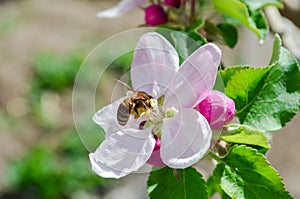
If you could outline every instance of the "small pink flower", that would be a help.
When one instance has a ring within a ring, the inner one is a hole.
[[[164,1],[167,6],[176,7],[174,8],[179,8],[180,7],[182,2],[181,1],[183,0],[166,0]]]
[[[147,25],[155,26],[159,25],[164,24],[168,21],[168,17],[167,14],[162,7],[162,6],[156,4],[152,4],[154,5],[148,6],[145,10],[145,21]]]
[[[199,103],[198,107],[196,107],[202,115],[206,118],[210,125],[212,129],[218,129],[222,127],[225,124],[231,121],[233,118],[235,114],[235,104],[233,100],[227,97],[224,93],[217,91],[209,91],[207,96],[204,100]]]
[[[121,2],[114,7],[111,8],[103,11],[98,12],[97,15],[98,17],[103,18],[114,18],[119,17],[125,14],[131,10],[140,6],[146,3],[146,0],[122,0]]]
[[[117,110],[119,105],[124,99],[124,97],[101,109],[94,115],[93,120],[103,128],[106,133],[106,138],[97,149],[95,152],[89,155],[93,170],[100,176],[110,178],[120,178],[138,170],[148,162],[154,165],[165,166],[172,168],[186,168],[196,163],[205,156],[210,146],[212,134],[210,126],[204,116],[193,108],[207,97],[206,93],[210,92],[216,80],[217,69],[220,62],[221,54],[220,49],[215,45],[211,43],[203,46],[198,49],[184,61],[180,67],[178,54],[172,45],[163,37],[157,33],[147,33],[141,37],[134,52],[134,55],[131,67],[131,74],[132,86],[134,90],[145,92],[153,97],[157,104],[144,115],[137,119],[131,116],[126,125],[120,126],[117,120]]]

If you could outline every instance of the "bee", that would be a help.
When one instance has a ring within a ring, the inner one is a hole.
[[[120,125],[124,126],[128,122],[130,115],[133,115],[135,119],[137,119],[141,116],[146,113],[153,108],[153,97],[142,91],[134,91],[133,89],[123,82],[120,82],[119,80],[115,80],[121,83],[131,90],[129,93],[128,97],[123,100],[118,107],[117,114],[117,120]]]

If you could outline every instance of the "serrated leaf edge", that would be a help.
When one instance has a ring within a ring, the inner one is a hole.
[[[284,188],[284,192],[282,193],[286,193],[291,198],[293,198],[287,190],[283,181],[283,178],[280,176],[278,171],[273,167],[271,165],[267,158],[262,154],[258,152],[258,150],[247,146],[245,145],[234,145],[224,157],[220,157],[221,161],[222,160],[217,166],[220,164],[224,164],[224,165],[229,167],[231,169],[233,168],[227,163],[223,160],[231,153],[232,150],[241,148],[245,148],[251,150],[252,153],[254,153],[259,156],[265,160],[265,164],[266,162],[271,170],[272,169],[276,174],[276,178],[277,176],[280,181],[280,185]],[[229,196],[229,194],[225,191],[221,185],[219,185],[222,190]],[[214,175],[213,178],[215,179]]]
[[[259,95],[261,91],[264,86],[264,84],[262,87],[253,98],[251,101],[246,104],[247,105],[242,108],[242,109],[237,111],[237,109],[235,115],[235,116],[239,115],[241,113],[246,109],[252,106],[254,101],[256,100]],[[227,80],[227,84],[231,81],[234,75],[237,75],[241,73],[247,71],[245,72],[252,70],[262,70],[267,68],[271,69],[271,67],[269,66],[261,68],[254,68],[252,67],[243,69],[236,72],[228,82]],[[260,85],[261,81],[264,81],[265,76],[267,76],[269,72],[270,71],[267,71],[259,82]],[[225,89],[225,95],[226,93],[226,87]],[[249,112],[246,114],[247,115]]]
[[[248,128],[254,131],[256,130],[259,131],[252,134],[260,134],[267,140],[263,140],[265,141],[267,145],[258,144],[254,144],[238,142],[234,142],[228,141],[227,136],[233,136],[239,134],[241,133],[232,133],[224,134],[219,137],[219,139],[225,141],[225,142],[234,143],[241,145],[241,144],[244,145],[250,145],[259,146],[263,147],[267,149],[270,149],[271,147],[268,141],[268,139],[265,135],[264,132],[263,132],[258,129],[253,128],[247,125],[241,125],[237,128],[242,128],[242,130],[246,130],[244,129]]]

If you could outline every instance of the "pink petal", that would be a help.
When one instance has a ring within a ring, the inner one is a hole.
[[[154,137],[156,141],[155,146],[151,155],[147,162],[149,164],[154,165],[152,166],[162,167],[166,166],[163,162],[160,155],[160,147],[161,143],[159,138],[156,136]]]
[[[162,131],[162,135],[161,146],[160,150],[162,159],[165,164],[172,168],[185,168],[191,166],[197,162],[205,155],[208,150],[210,146],[211,138],[212,134],[211,130],[207,121],[197,110],[187,108],[182,110],[173,117],[168,119],[165,119],[164,124]]]
[[[179,70],[177,75],[173,81],[167,92],[165,96],[165,107],[174,107],[178,109],[185,108],[190,108],[196,105],[206,97],[201,94],[207,91],[211,90],[215,83],[217,72],[218,67],[220,63],[221,56],[221,52],[219,48],[214,44],[210,43],[205,45],[201,47],[197,50],[185,60]]]
[[[235,105],[233,100],[229,98],[223,93],[219,91],[213,90],[214,91],[209,91],[207,97],[202,101],[199,104],[196,108],[208,121],[211,127],[211,128],[216,129],[222,128],[223,125],[229,122],[233,119],[235,112]]]
[[[148,128],[144,130],[128,129],[124,129],[120,131],[109,136],[97,149],[94,153],[90,153],[89,157],[91,162],[93,171],[102,177],[109,178],[120,178],[138,170],[144,165],[149,158],[153,150],[155,144],[155,140],[151,134],[152,128]]]
[[[179,60],[177,52],[174,48],[164,37],[157,33],[151,32],[153,33],[148,33],[142,36],[139,41],[135,50],[133,59],[131,67],[131,75],[132,85],[135,90],[139,90],[151,94],[155,89],[159,96],[163,93],[165,89],[170,83],[173,78],[177,72],[179,65]]]
[[[155,150],[157,151],[153,151],[150,157],[147,162],[148,164],[159,167],[165,167],[166,165],[163,161],[160,154],[160,150]]]
[[[97,13],[97,17],[104,18],[114,18],[119,17],[125,14],[129,11],[139,6],[143,5],[146,1],[147,0],[122,0],[121,2],[114,7],[111,8],[103,11],[101,11]]]
[[[142,118],[135,120],[131,115],[126,125],[122,126],[118,124],[117,117],[117,110],[120,103],[126,98],[124,97],[104,107],[97,112],[95,114],[93,117],[93,121],[100,126],[102,127],[105,132],[107,137],[114,133],[115,133],[125,128],[133,128],[138,129],[140,123],[142,119]]]

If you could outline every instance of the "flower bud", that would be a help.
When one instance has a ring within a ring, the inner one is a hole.
[[[151,155],[147,162],[149,164],[154,165],[152,166],[164,167],[165,165],[162,160],[160,154],[160,143],[161,145],[160,139],[156,136],[154,137],[156,141],[155,146]]]
[[[209,91],[207,97],[202,101],[199,104],[196,108],[207,120],[209,123],[212,129],[216,129],[220,128],[225,124],[231,121],[233,118],[235,114],[235,104],[233,100],[227,97],[224,93],[217,91]]]
[[[179,8],[181,5],[181,1],[183,0],[166,0],[164,1],[167,6],[171,6],[177,8]]]
[[[148,6],[145,10],[145,21],[147,25],[157,26],[158,25],[164,24],[168,21],[168,17],[167,14],[162,7],[162,6],[155,4],[154,5]]]

